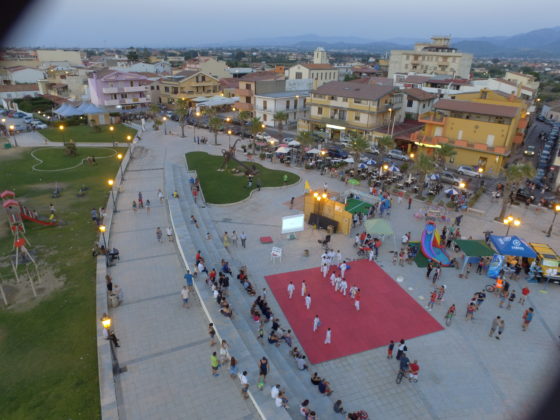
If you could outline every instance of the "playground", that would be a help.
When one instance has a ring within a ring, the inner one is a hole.
[[[20,216],[24,231],[19,231],[17,239],[10,227],[7,211],[3,207],[0,225],[0,277],[9,306],[0,299],[0,305],[6,310],[0,311],[0,352],[3,362],[0,367],[0,376],[10,385],[0,397],[0,405],[10,412],[19,414],[19,418],[62,418],[69,412],[80,413],[85,418],[97,418],[99,414],[98,387],[94,316],[95,312],[95,260],[91,258],[91,249],[96,237],[96,229],[89,216],[90,209],[104,206],[108,195],[107,179],[115,177],[120,161],[115,157],[97,160],[97,165],[80,165],[70,170],[41,172],[31,170],[37,162],[28,149],[0,153],[0,184],[3,190],[15,192],[15,197],[5,196],[6,200],[15,200],[18,204],[12,206],[13,214]],[[46,152],[35,149],[49,167],[64,169],[76,162],[59,149]],[[22,244],[37,265],[37,269],[29,258],[19,259],[17,280],[13,268],[16,251],[23,254]],[[55,220],[50,220],[50,203],[55,207]],[[91,153],[78,147],[79,158]],[[34,282],[36,298],[30,284],[29,276]],[[85,185],[86,189],[84,194],[78,194]],[[114,149],[124,154],[125,149]]]
[[[213,204],[225,204],[238,202],[248,197],[252,190],[258,189],[258,183],[262,187],[279,187],[285,185],[290,185],[298,182],[300,178],[291,172],[274,170],[268,169],[257,163],[245,162],[245,165],[252,169],[256,172],[253,178],[251,187],[247,184],[249,179],[245,174],[247,168],[243,167],[240,163],[234,160],[230,160],[226,169],[221,170],[224,159],[222,156],[210,155],[204,152],[191,152],[186,155],[187,163],[190,170],[196,170],[203,190],[206,201]],[[284,176],[288,177],[284,183]]]

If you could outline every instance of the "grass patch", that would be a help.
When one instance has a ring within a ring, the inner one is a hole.
[[[247,177],[243,175],[236,175],[232,173],[232,169],[236,168],[243,172],[243,167],[239,166],[236,162],[230,161],[229,168],[227,171],[216,171],[223,164],[223,158],[220,156],[210,155],[204,152],[190,152],[186,156],[189,169],[197,171],[205,198],[207,202],[215,204],[224,204],[238,202],[249,196],[251,190],[256,189],[256,183],[259,182],[262,187],[278,187],[284,185],[283,178],[285,174],[288,177],[286,185],[294,184],[299,181],[299,176],[287,171],[281,171],[269,169],[257,163],[247,163],[257,167],[259,173],[255,178],[252,189],[247,188]]]
[[[38,304],[0,311],[0,381],[3,390],[0,394],[0,404],[3,419],[96,419],[100,417],[97,366],[95,299],[95,261],[90,254],[97,230],[90,220],[89,209],[103,207],[109,194],[104,180],[115,176],[119,163],[118,159],[99,159],[96,166],[80,166],[69,171],[51,173],[35,172],[30,169],[37,161],[30,156],[31,149],[16,149],[8,151],[0,151],[0,186],[15,191],[19,200],[25,205],[47,215],[49,202],[55,203],[58,217],[66,224],[54,227],[46,227],[26,222],[26,236],[31,243],[40,267],[48,267],[57,277],[65,279],[64,286],[41,299]],[[5,280],[14,278],[10,268],[5,264],[12,253],[10,240],[1,240],[0,255],[4,264],[0,264],[0,273]],[[56,181],[65,186],[62,195],[59,199],[51,199],[52,186]],[[0,238],[10,238],[6,219],[3,214],[0,218]],[[61,154],[53,157],[50,164],[69,166],[62,150],[56,150]],[[90,188],[84,197],[78,199],[76,195],[82,183]]]
[[[55,142],[62,142],[72,140],[77,143],[82,142],[91,142],[112,143],[113,139],[118,142],[125,142],[128,135],[134,137],[136,130],[121,124],[116,124],[112,133],[109,129],[110,125],[99,126],[101,131],[97,132],[93,127],[83,125],[75,126],[65,126],[64,130],[60,130],[57,126],[39,130],[39,132],[49,140]]]
[[[57,148],[47,147],[45,148],[37,149],[32,153],[35,157],[43,161],[41,164],[37,159],[35,166],[36,169],[45,170],[59,170],[73,167],[81,163],[83,159],[92,156],[96,157],[96,161],[99,162],[99,159],[106,159],[117,154],[116,149],[110,148],[77,147],[78,156],[65,156],[63,148]]]

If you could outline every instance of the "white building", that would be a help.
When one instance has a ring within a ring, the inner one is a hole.
[[[33,84],[28,84],[6,85],[0,85],[0,98],[2,105],[5,109],[15,109],[15,107],[12,107],[12,100],[25,97],[30,96],[34,97],[39,95],[39,89],[37,83]]]
[[[118,63],[117,66],[109,67],[114,70],[125,72],[145,73],[166,74],[171,74],[171,64],[164,61],[160,61],[155,63],[148,63],[140,62],[132,64],[126,63]]]
[[[298,119],[306,117],[307,113],[306,101],[309,95],[309,91],[286,91],[282,92],[278,92],[255,95],[255,113],[256,117],[261,119],[266,126],[271,127],[278,126],[274,120],[274,114],[280,111],[285,112],[288,116],[288,120],[284,123],[284,127],[296,126]]]
[[[449,45],[450,37],[432,37],[432,43],[416,43],[414,50],[392,50],[389,62],[388,76],[391,77],[397,73],[409,73],[411,72],[424,74],[447,75],[468,79],[470,75],[473,57],[472,54],[458,52],[456,48],[453,48]]]
[[[402,91],[406,95],[404,103],[405,103],[404,110],[406,118],[417,119],[419,115],[432,110],[434,104],[438,98],[437,94],[430,93],[418,88],[409,88]]]
[[[4,69],[0,69],[0,85],[26,84],[33,83],[37,83],[37,81],[43,79],[45,76],[44,72],[39,69],[21,66],[16,66],[10,67]]]

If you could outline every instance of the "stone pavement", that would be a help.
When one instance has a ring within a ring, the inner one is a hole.
[[[160,147],[155,139],[147,141],[135,150],[135,157],[126,173],[123,188],[118,201],[119,212],[114,216],[110,244],[120,250],[121,260],[111,271],[114,283],[122,287],[124,294],[124,303],[110,311],[121,346],[118,350],[119,364],[127,369],[118,379],[119,411],[120,419],[151,419],[217,418],[246,419],[258,418],[254,406],[241,398],[238,387],[223,368],[220,377],[212,377],[210,370],[210,353],[215,348],[210,348],[207,330],[208,321],[193,293],[190,309],[183,308],[179,293],[184,282],[183,277],[184,271],[174,242],[157,243],[155,230],[158,225],[164,230],[170,224],[166,207],[157,200],[157,189],[163,187],[163,165],[177,156]],[[145,209],[132,212],[131,204],[137,197],[138,191],[142,191],[144,200],[150,199],[152,206],[150,215]]]

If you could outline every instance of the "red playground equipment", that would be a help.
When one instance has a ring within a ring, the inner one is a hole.
[[[56,220],[43,220],[39,218],[37,212],[33,211],[22,205],[15,199],[15,193],[6,189],[0,195],[0,197],[3,201],[2,207],[6,210],[8,217],[11,230],[14,231],[14,225],[20,225],[18,228],[26,231],[22,220],[26,220],[46,226],[53,226],[57,225]]]

